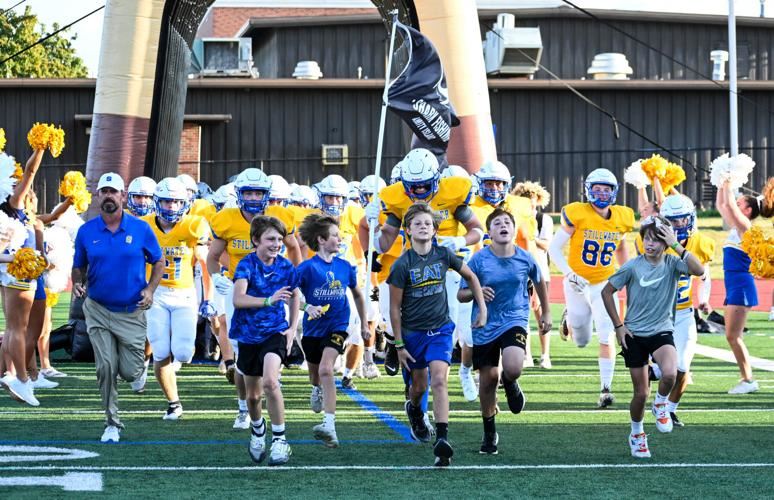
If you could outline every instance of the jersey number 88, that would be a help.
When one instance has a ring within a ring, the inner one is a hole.
[[[616,244],[613,242],[605,242],[602,246],[597,240],[584,240],[582,255],[582,261],[589,266],[597,266],[598,264],[604,267],[611,265],[613,252],[616,250]]]

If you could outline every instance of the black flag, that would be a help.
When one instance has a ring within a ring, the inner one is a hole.
[[[452,108],[448,95],[445,76],[439,55],[429,39],[416,30],[401,23],[396,20],[396,29],[401,31],[403,43],[399,50],[407,50],[408,62],[396,79],[390,85],[388,91],[388,106],[406,122],[416,136],[417,147],[424,147],[439,157],[444,157],[447,149],[452,127],[460,124]]]

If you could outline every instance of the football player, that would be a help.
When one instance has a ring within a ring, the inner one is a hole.
[[[295,224],[293,215],[287,208],[275,205],[268,206],[269,192],[271,188],[271,180],[258,168],[248,168],[238,175],[234,183],[237,196],[237,208],[224,208],[212,218],[212,239],[207,259],[208,270],[212,275],[216,291],[225,297],[226,324],[231,339],[231,319],[234,315],[232,278],[239,261],[254,250],[250,234],[250,223],[256,215],[265,215],[275,217],[284,223],[288,233],[283,237],[284,248],[289,260],[295,265],[300,264],[301,258],[295,234]],[[239,411],[234,423],[235,429],[248,429],[250,424],[246,400],[246,391],[243,377],[237,372],[235,376],[238,397]],[[225,251],[228,255],[228,275],[219,272],[221,256]],[[238,348],[232,340],[235,354],[238,358]]]
[[[130,213],[136,217],[142,217],[153,212],[154,208],[154,195],[157,183],[149,177],[142,176],[134,179],[130,182],[127,191],[127,207]]]
[[[199,187],[195,180],[188,174],[181,174],[176,177],[185,187],[189,195],[188,200],[188,211],[193,215],[197,215],[204,216],[210,209],[211,205],[212,204],[205,199],[199,198]]]
[[[615,204],[619,184],[614,174],[607,169],[599,168],[592,171],[585,179],[585,191],[587,202],[575,202],[562,207],[562,229],[557,231],[549,249],[551,259],[564,275],[564,292],[566,307],[566,321],[573,332],[573,339],[578,347],[584,347],[589,343],[592,333],[592,322],[599,338],[599,353],[598,362],[601,388],[598,404],[601,408],[610,406],[615,400],[611,390],[614,372],[615,354],[614,343],[611,344],[614,326],[604,308],[600,294],[608,279],[616,270],[614,255],[620,266],[628,260],[628,252],[623,242],[624,237],[634,227],[634,213],[631,208]],[[569,258],[564,257],[563,248],[569,241]]]
[[[272,186],[269,195],[269,205],[280,205],[284,207],[287,206],[291,194],[291,190],[290,186],[282,176],[278,175],[270,175],[269,178],[272,182]]]
[[[205,270],[208,235],[208,225],[204,218],[186,213],[188,194],[183,184],[174,178],[164,178],[157,186],[154,195],[155,212],[142,217],[152,229],[161,247],[165,263],[164,273],[160,283],[154,294],[152,305],[148,312],[147,333],[153,351],[155,375],[168,402],[168,408],[163,420],[177,420],[184,413],[178,395],[175,371],[171,365],[173,359],[181,363],[189,363],[194,356],[197,319],[196,295],[193,273],[194,263],[199,263]],[[204,282],[205,308],[214,291],[208,275]]]

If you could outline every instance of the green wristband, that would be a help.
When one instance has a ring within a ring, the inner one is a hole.
[[[680,246],[679,242],[676,242],[669,247],[676,251],[679,246]]]
[[[394,344],[396,348],[400,348],[405,347],[405,344],[403,340],[396,340],[395,339]]]
[[[264,307],[269,307],[272,305],[271,301],[271,297],[266,297],[268,298],[265,298],[263,303]]]

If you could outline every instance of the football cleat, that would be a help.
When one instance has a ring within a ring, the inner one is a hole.
[[[459,371],[460,380],[464,397],[468,402],[472,402],[476,400],[478,396],[478,389],[473,375],[472,368],[464,369],[462,364]]]
[[[255,463],[261,463],[265,459],[266,453],[265,434],[258,437],[255,433],[251,433],[250,441],[248,447],[248,451],[251,458]]]
[[[310,400],[310,405],[313,412],[318,413],[322,412],[323,406],[323,391],[321,386],[313,386],[311,391]]]
[[[670,412],[670,417],[672,421],[673,426],[676,427],[684,427],[685,424],[682,422],[674,412]]]
[[[539,362],[539,366],[541,369],[545,369],[547,370],[552,369],[552,363],[550,357],[542,355],[541,356]]]
[[[436,439],[433,449],[433,451],[436,458],[435,459],[434,465],[440,467],[445,467],[450,465],[451,459],[453,455],[453,449],[447,440],[443,438]]]
[[[272,442],[269,462],[268,465],[273,466],[281,465],[285,464],[289,461],[289,457],[292,455],[292,451],[289,445],[285,439],[274,438]]]
[[[356,387],[352,379],[352,377],[346,376],[345,376],[341,378],[341,384],[342,388],[352,390],[356,390]]]
[[[182,417],[183,411],[182,405],[178,404],[172,405],[169,406],[164,416],[163,415],[163,420],[172,421],[176,421]]]
[[[489,455],[497,455],[498,453],[497,447],[499,440],[499,436],[496,432],[492,434],[485,433],[483,438],[481,447],[479,451],[480,454]]]
[[[367,363],[369,364],[364,364],[363,369],[363,373],[366,379],[375,379],[380,377],[380,372],[377,365],[374,363]]]
[[[660,403],[658,404],[654,404],[652,408],[652,412],[656,419],[656,426],[659,431],[663,433],[670,433],[673,429],[673,423],[668,411],[666,403]]]
[[[519,385],[517,380],[510,382],[506,381],[503,377],[503,385],[506,395],[509,409],[513,414],[518,414],[524,409],[526,402],[526,398]]]
[[[411,435],[415,440],[422,442],[429,442],[431,438],[431,434],[425,422],[425,413],[418,408],[414,408],[410,401],[406,401],[404,406],[406,414],[409,420]]]
[[[559,330],[560,340],[566,341],[571,338],[572,338],[572,334],[571,330],[567,321],[567,310],[565,309],[562,314],[560,326]]]
[[[339,443],[338,439],[336,434],[335,427],[326,425],[323,423],[317,425],[313,427],[314,438],[323,442],[324,446],[330,448],[334,448],[338,447]]]
[[[638,458],[650,458],[651,454],[649,450],[647,441],[647,437],[645,433],[641,433],[636,435],[630,434],[629,438],[629,442],[632,456]]]
[[[239,411],[234,421],[232,428],[235,429],[240,429],[244,430],[249,429],[251,424],[250,422],[249,413],[246,411]]]
[[[611,392],[609,388],[605,387],[601,392],[597,404],[598,408],[605,408],[611,406],[615,401],[615,397]]]
[[[120,440],[120,430],[117,426],[107,425],[100,440],[103,443],[118,443]]]
[[[234,385],[235,383],[236,366],[234,360],[230,360],[225,362],[226,368],[225,375],[227,380],[229,384]]]
[[[728,391],[728,394],[745,394],[755,392],[759,390],[759,386],[757,381],[749,381],[741,380],[738,384]]]

